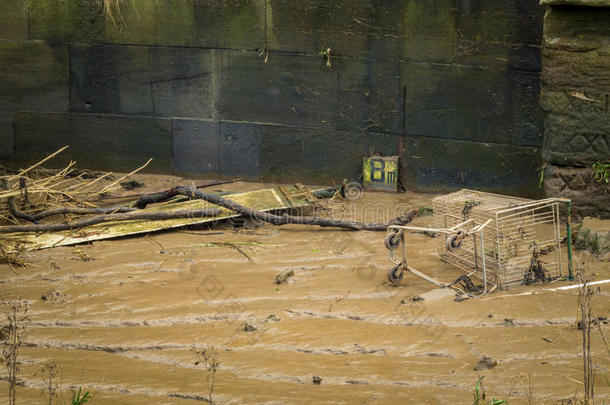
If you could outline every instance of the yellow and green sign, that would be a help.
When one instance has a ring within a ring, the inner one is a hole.
[[[365,189],[376,190],[397,191],[398,177],[398,157],[396,156],[385,157],[377,156],[372,156],[363,159],[363,184]]]

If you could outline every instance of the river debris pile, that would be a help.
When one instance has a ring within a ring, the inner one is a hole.
[[[328,204],[320,204],[321,199],[335,198],[342,194],[342,186],[312,191],[299,184],[225,195],[201,191],[204,187],[231,182],[212,180],[201,184],[180,185],[158,192],[147,194],[131,194],[123,197],[118,205],[111,194],[118,189],[133,189],[135,182],[124,180],[143,169],[150,161],[133,172],[115,179],[112,174],[83,171],[75,168],[75,162],[60,170],[46,170],[42,165],[63,151],[66,146],[32,166],[13,174],[0,177],[4,188],[0,193],[0,221],[6,223],[0,227],[0,236],[3,258],[19,251],[69,245],[122,236],[150,233],[155,231],[205,223],[241,216],[276,225],[292,224],[342,228],[356,230],[385,231],[390,224],[407,224],[416,215],[416,211],[410,211],[387,223],[366,223],[344,219],[302,215],[293,211],[306,207],[315,208],[328,208]]]

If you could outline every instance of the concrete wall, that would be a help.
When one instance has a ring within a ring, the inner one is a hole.
[[[591,165],[597,161],[610,161],[610,1],[594,0],[544,0],[549,5],[544,21],[543,64],[541,102],[544,113],[545,136],[542,157],[547,164],[545,175],[545,190],[547,194],[572,198],[580,215],[598,215],[610,217],[610,193],[605,192],[604,186],[595,182],[591,175]]]
[[[123,20],[117,27],[103,18],[96,0],[3,0],[0,9],[0,159],[22,166],[65,144],[73,145],[63,159],[77,159],[80,165],[99,169],[130,170],[153,156],[149,172],[235,176],[254,179],[324,183],[358,177],[362,157],[373,152],[401,155],[403,183],[425,191],[471,187],[530,195],[538,193],[537,178],[542,140],[542,120],[538,102],[543,8],[533,0],[140,0],[123,2]],[[331,69],[319,51],[331,47]]]

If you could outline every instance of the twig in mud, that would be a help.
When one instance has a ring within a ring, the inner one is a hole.
[[[193,354],[200,360],[195,361],[195,365],[203,364],[206,370],[206,380],[208,384],[208,390],[209,404],[212,405],[213,401],[212,397],[214,388],[215,375],[221,363],[218,361],[219,353],[213,346],[207,346],[198,348],[193,345],[192,350]]]
[[[250,218],[255,218],[276,225],[294,224],[305,225],[315,225],[323,227],[335,227],[353,230],[386,231],[389,225],[404,225],[410,222],[417,215],[417,210],[412,210],[405,214],[387,223],[364,223],[355,221],[306,216],[277,215],[252,209],[219,196],[203,192],[187,186],[179,186],[173,189],[179,194],[182,194],[194,199],[197,198],[228,209]]]
[[[146,234],[145,239],[157,245],[161,248],[162,251],[165,251],[165,249],[163,245],[159,242],[153,239],[148,235],[147,236]]]
[[[331,312],[334,306],[335,305],[344,299],[350,294],[351,290],[348,290],[343,296],[336,298],[334,302],[333,302],[329,305],[328,312]]]

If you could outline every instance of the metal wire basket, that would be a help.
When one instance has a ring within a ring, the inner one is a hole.
[[[506,289],[516,285],[529,284],[538,281],[549,281],[562,277],[561,238],[559,205],[565,203],[569,204],[570,200],[556,198],[533,200],[463,189],[457,192],[433,198],[434,221],[433,228],[429,230],[437,233],[436,242],[437,252],[441,260],[466,272],[468,277],[472,276],[483,280],[484,292],[489,291],[488,284],[493,288]],[[394,282],[400,281],[403,271],[407,270],[442,287],[452,286],[433,280],[408,266],[404,244],[404,231],[422,231],[418,228],[407,226],[390,226],[385,244],[390,250],[390,257],[397,266],[390,270],[387,277]],[[402,259],[396,258],[396,251],[402,241],[403,251]]]

